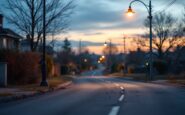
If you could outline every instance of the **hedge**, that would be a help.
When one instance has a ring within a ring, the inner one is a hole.
[[[30,84],[39,82],[41,74],[39,62],[40,60],[40,55],[37,53],[28,52],[26,53],[21,53],[9,51],[0,51],[0,61],[4,61],[7,62],[8,67],[7,71],[8,75],[8,84],[14,84],[19,85]]]

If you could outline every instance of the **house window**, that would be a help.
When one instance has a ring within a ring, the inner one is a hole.
[[[3,48],[7,48],[7,39],[5,38],[3,38]]]

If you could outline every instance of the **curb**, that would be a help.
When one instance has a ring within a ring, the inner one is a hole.
[[[164,85],[173,86],[177,87],[181,87],[185,88],[185,85],[184,84],[172,83],[167,82],[169,81],[163,82],[154,82],[156,81],[152,82],[154,81],[150,82],[150,83]]]
[[[61,84],[58,86],[52,89],[54,90],[65,89],[73,83],[74,82],[71,81]]]
[[[51,88],[47,90],[38,92],[34,92],[29,94],[17,95],[13,96],[5,97],[1,99],[0,100],[0,104],[3,103],[5,103],[18,100],[25,99],[27,98],[36,96],[41,95],[47,93],[57,91],[55,90],[65,89],[70,86],[70,85],[74,82],[71,81],[61,84],[58,86],[54,88]]]

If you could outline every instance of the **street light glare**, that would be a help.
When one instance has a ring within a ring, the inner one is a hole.
[[[107,43],[105,41],[104,46],[107,46]]]
[[[85,59],[84,58],[84,62],[87,62],[89,60]]]
[[[126,12],[129,17],[133,16],[134,12],[135,13],[132,9],[130,5],[127,12]]]

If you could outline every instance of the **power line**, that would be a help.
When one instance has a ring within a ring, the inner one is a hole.
[[[165,7],[161,10],[154,12],[154,15],[156,15],[156,14],[164,12],[172,6],[174,5],[174,3],[178,0],[172,0],[169,4],[165,5],[167,6]]]

